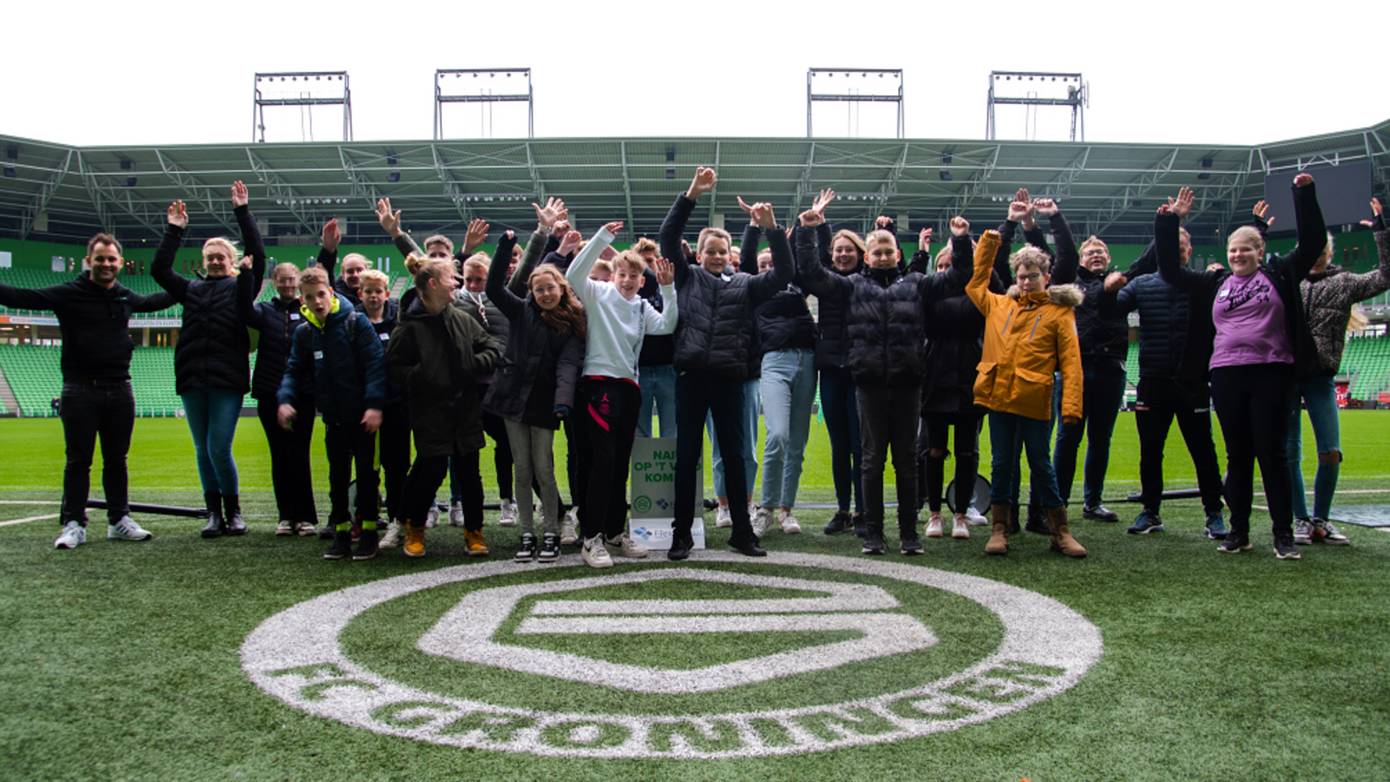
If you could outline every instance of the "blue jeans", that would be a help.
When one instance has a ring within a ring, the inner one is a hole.
[[[651,437],[653,432],[652,423],[653,404],[660,423],[660,436],[664,438],[675,437],[677,431],[675,401],[676,373],[673,364],[641,366],[639,378],[641,397],[637,422],[637,437]]]
[[[1045,509],[1061,507],[1063,503],[1058,494],[1055,474],[1049,452],[1051,421],[1036,420],[1009,413],[989,412],[989,425],[992,449],[991,504],[1007,504],[1011,503],[1010,488],[1015,482],[1019,471],[1020,446],[1026,453],[1031,475],[1030,484],[1035,494],[1034,499]]]
[[[856,392],[848,370],[825,369],[820,373],[820,403],[830,442],[832,471],[838,509],[845,512],[850,511],[852,499],[855,513],[863,511],[860,461],[862,450]]]
[[[180,395],[192,437],[200,480],[204,492],[218,492],[224,495],[239,495],[239,482],[237,468],[233,458],[232,447],[243,395],[236,392],[225,390],[193,390]]]
[[[1315,477],[1313,518],[1326,520],[1329,516],[1339,474],[1341,459],[1338,413],[1335,384],[1333,376],[1318,375],[1298,383],[1291,407],[1286,452],[1292,495],[1292,510],[1295,518],[1310,518],[1306,502],[1304,481],[1301,471],[1302,444],[1300,398],[1305,401],[1312,426],[1319,458]]]
[[[741,383],[735,388],[734,392],[742,395],[740,421],[742,425],[742,439],[743,457],[747,494],[751,498],[758,465],[754,457],[754,452],[758,430],[758,412],[759,380],[748,380]],[[706,426],[712,445],[712,468],[716,497],[726,497],[723,460],[718,439],[715,433],[712,413],[706,416]]]
[[[1100,506],[1109,459],[1111,438],[1126,386],[1126,377],[1124,367],[1109,359],[1098,359],[1083,367],[1083,416],[1078,423],[1070,425],[1063,423],[1058,427],[1053,458],[1059,493],[1065,502],[1070,498],[1078,452],[1083,435],[1088,443],[1084,464],[1083,501],[1086,508]],[[1054,383],[1054,419],[1061,420],[1060,408],[1062,384],[1059,374]]]
[[[794,507],[801,475],[805,448],[809,434],[811,411],[816,391],[816,373],[814,365],[814,351],[809,349],[794,349],[770,352],[763,356],[761,377],[759,384],[766,427],[763,468],[762,506],[769,509]]]

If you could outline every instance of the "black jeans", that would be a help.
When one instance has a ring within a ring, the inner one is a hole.
[[[325,422],[325,442],[329,466],[330,501],[331,507],[328,523],[335,524],[352,522],[355,515],[348,510],[348,493],[354,465],[356,469],[356,488],[355,519],[377,521],[379,514],[378,475],[375,464],[376,433],[365,431],[359,420],[335,423]]]
[[[578,426],[584,430],[582,437],[585,445],[584,457],[579,466],[584,500],[579,507],[579,518],[583,536],[587,539],[599,534],[612,538],[622,534],[626,526],[627,499],[626,492],[631,457],[641,399],[640,388],[633,383],[616,379],[605,378],[584,380],[578,400]]]
[[[866,526],[882,531],[885,516],[884,495],[884,473],[890,447],[896,478],[897,512],[900,535],[915,535],[917,501],[915,441],[920,407],[921,386],[882,387],[858,386],[856,390],[862,440],[862,490],[864,497]]]
[[[1170,379],[1140,377],[1136,404],[1136,426],[1140,441],[1141,500],[1143,508],[1157,515],[1160,509],[1164,484],[1163,463],[1166,440],[1175,416],[1195,468],[1204,509],[1208,515],[1222,511],[1222,490],[1220,470],[1211,431],[1209,390],[1205,387],[1188,388]]]
[[[1079,446],[1084,433],[1088,442],[1084,466],[1083,498],[1086,507],[1100,506],[1109,459],[1110,444],[1114,426],[1124,394],[1126,379],[1124,365],[1112,359],[1097,359],[1083,366],[1083,417],[1078,423],[1069,425],[1061,422],[1060,410],[1053,413],[1059,423],[1053,457],[1059,493],[1064,503],[1068,502],[1073,482]],[[1055,383],[1055,405],[1060,407],[1061,381]]]
[[[1215,368],[1211,372],[1213,402],[1223,433],[1227,454],[1225,493],[1233,534],[1248,536],[1253,496],[1254,464],[1258,461],[1274,536],[1292,536],[1291,488],[1285,461],[1288,412],[1295,387],[1294,367],[1288,364],[1259,364]]]
[[[279,519],[298,522],[318,523],[313,490],[310,456],[311,444],[316,412],[312,403],[305,403],[296,408],[297,414],[290,431],[283,430],[278,423],[278,403],[274,398],[257,400],[257,412],[269,446],[273,488]]]
[[[742,425],[740,420],[744,407],[741,381],[725,376],[701,371],[684,371],[678,375],[676,384],[677,438],[673,534],[688,536],[693,525],[696,470],[701,469],[706,414],[713,418],[714,430],[724,462],[725,484],[733,526],[730,542],[734,544],[756,540],[748,514],[748,490],[743,459]]]
[[[855,512],[863,511],[861,477],[861,443],[858,410],[854,385],[849,370],[820,370],[820,402],[831,446],[831,466],[838,508],[842,511],[850,511],[852,499]]]
[[[75,520],[85,527],[87,520],[86,508],[90,487],[90,469],[97,437],[100,437],[103,461],[102,480],[109,522],[113,524],[129,513],[127,458],[134,424],[135,405],[129,380],[90,382],[63,382],[60,412],[64,433],[66,451],[60,524]]]
[[[414,527],[421,528],[425,527],[427,513],[434,503],[435,494],[449,471],[451,457],[446,455],[437,456],[417,456],[409,471],[406,481],[404,502],[405,522]],[[477,452],[473,451],[473,455],[476,463]],[[479,519],[479,526],[469,529],[480,529],[481,523]]]
[[[380,447],[380,463],[384,476],[384,486],[388,518],[398,520],[404,518],[405,506],[405,485],[410,465],[410,430],[408,412],[404,404],[388,404],[383,411],[382,425],[378,432]]]
[[[979,459],[979,435],[983,418],[979,413],[960,414],[928,413],[923,415],[917,442],[919,473],[918,491],[924,496],[930,511],[937,514],[942,508],[945,458],[952,453],[947,449],[949,430],[955,429],[955,508],[962,513],[973,498]],[[933,456],[931,451],[939,451],[941,456]],[[919,495],[918,502],[922,503],[923,496]]]

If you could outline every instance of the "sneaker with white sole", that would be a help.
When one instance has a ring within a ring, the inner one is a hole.
[[[613,539],[605,539],[604,543],[611,557],[616,556],[632,559],[646,558],[650,551],[643,545],[633,540],[627,532]]]
[[[425,529],[431,529],[436,527],[438,523],[440,514],[438,507],[432,507],[426,512]]]
[[[720,505],[717,510],[715,524],[716,528],[728,528],[732,527],[732,520],[730,511],[728,506]]]
[[[56,549],[73,549],[86,542],[86,531],[79,521],[73,520],[65,523],[60,534],[53,544]]]
[[[596,535],[591,538],[585,539],[580,553],[583,561],[592,568],[599,569],[613,567],[612,559],[606,548],[602,535]]]
[[[538,552],[538,542],[536,536],[532,533],[522,533],[517,551],[514,556],[514,561],[520,563],[528,563],[532,562],[536,559]]]
[[[1308,545],[1312,543],[1313,527],[1311,520],[1302,518],[1297,518],[1294,522],[1293,540],[1296,545]]]
[[[312,522],[306,521],[300,521],[295,523],[295,531],[297,536],[304,537],[314,537],[318,532],[316,525]]]
[[[1330,545],[1349,545],[1350,541],[1345,534],[1341,533],[1330,521],[1314,518],[1312,522],[1313,529],[1312,534],[1312,542]]]
[[[464,514],[461,502],[454,502],[450,504],[449,515],[449,525],[455,527],[463,527],[465,524]]]
[[[517,525],[518,517],[518,508],[515,502],[503,500],[500,505],[499,526],[508,527]]]
[[[771,522],[771,514],[766,508],[759,508],[750,518],[753,534],[759,538],[763,537],[767,529]]]
[[[779,513],[779,524],[784,534],[799,534],[802,528],[790,509],[782,509]]]
[[[929,538],[939,538],[943,537],[943,521],[940,513],[932,513],[926,525],[925,536]]]
[[[106,536],[108,540],[127,541],[146,541],[152,539],[152,534],[143,528],[128,515],[122,517],[114,524],[109,524]]]
[[[1293,538],[1287,534],[1281,535],[1276,535],[1274,541],[1273,547],[1277,558],[1281,560],[1297,560],[1301,559],[1301,554],[1298,550],[1294,542]]]
[[[965,514],[967,521],[970,526],[988,526],[991,521],[972,506],[966,508]]]
[[[578,526],[577,507],[571,507],[566,513],[561,524],[559,540],[560,545],[573,545],[579,542],[578,533]]]
[[[380,538],[378,545],[378,549],[390,549],[397,548],[400,544],[403,533],[402,525],[399,520],[391,519],[385,532]]]
[[[953,520],[951,538],[959,540],[968,540],[970,537],[968,518],[963,514],[956,514]]]
[[[279,537],[293,536],[295,533],[294,523],[286,519],[281,519],[277,524],[275,531],[275,535]]]
[[[538,561],[542,563],[553,563],[560,557],[560,536],[555,533],[545,533],[542,537],[542,542],[538,554]]]

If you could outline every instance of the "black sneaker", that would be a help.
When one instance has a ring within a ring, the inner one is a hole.
[[[823,529],[823,534],[828,535],[835,535],[849,530],[853,528],[853,520],[850,514],[846,511],[841,510],[836,512],[830,521]]]
[[[351,536],[349,530],[335,531],[332,545],[323,554],[323,559],[334,560],[338,560],[348,558],[352,556],[351,544]]]
[[[689,533],[674,533],[670,546],[667,553],[668,560],[675,561],[679,561],[687,559],[690,555],[693,545],[693,539]]]
[[[880,556],[886,554],[886,549],[882,534],[883,533],[866,530],[863,540],[862,553],[867,555]]]
[[[866,537],[866,524],[863,512],[856,512],[851,515],[851,520],[855,535],[862,539]]]
[[[920,539],[916,537],[907,537],[901,539],[900,546],[900,553],[904,556],[913,556],[923,554],[923,546]]]
[[[760,546],[760,541],[755,537],[751,537],[746,539],[736,541],[731,539],[728,544],[730,549],[745,556],[752,557],[766,557],[768,552]]]
[[[542,563],[554,563],[558,558],[560,554],[560,538],[558,534],[554,533],[546,533],[542,536],[542,540],[538,555],[538,561]]]
[[[1301,559],[1301,555],[1294,542],[1293,536],[1291,535],[1284,535],[1276,536],[1274,540],[1274,550],[1277,558],[1281,560],[1297,560]]]
[[[1102,505],[1095,505],[1097,506],[1083,508],[1083,518],[1104,522],[1113,523],[1119,520],[1118,514],[1106,508]]]
[[[514,556],[514,561],[518,563],[531,563],[537,556],[537,540],[534,534],[530,533],[522,533],[519,545]]]
[[[351,557],[355,561],[361,561],[373,559],[377,554],[379,549],[379,534],[376,529],[364,530],[360,534],[357,543],[357,548]]]
[[[1225,539],[1217,546],[1217,551],[1221,553],[1232,554],[1236,554],[1251,550],[1253,547],[1247,536],[1239,534],[1234,532],[1230,532]]]
[[[1051,530],[1048,524],[1045,513],[1041,507],[1030,503],[1027,509],[1027,518],[1024,528],[1027,532],[1047,536],[1051,536]]]

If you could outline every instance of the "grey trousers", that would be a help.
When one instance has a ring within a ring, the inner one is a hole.
[[[504,420],[513,456],[519,520],[522,532],[534,534],[532,490],[533,482],[539,486],[541,497],[543,533],[559,533],[559,510],[560,500],[554,473],[553,442],[554,431],[511,420]]]

